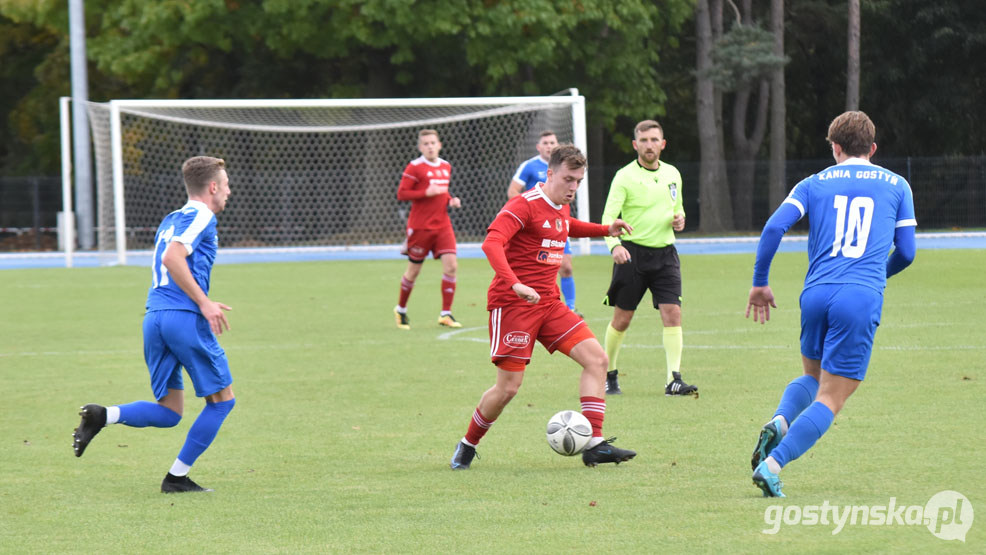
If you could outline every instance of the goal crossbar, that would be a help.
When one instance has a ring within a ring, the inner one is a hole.
[[[321,230],[325,218],[355,221],[359,215],[381,221],[384,243],[392,239],[398,215],[407,215],[393,196],[402,165],[416,156],[413,141],[406,140],[415,128],[439,128],[454,168],[453,185],[470,205],[469,236],[473,241],[484,228],[504,200],[499,200],[517,164],[533,155],[537,129],[559,127],[559,141],[571,141],[586,152],[585,99],[573,88],[570,95],[507,97],[325,99],[217,99],[181,100],[121,99],[89,104],[94,139],[103,137],[103,149],[97,149],[97,165],[104,175],[98,180],[108,209],[101,208],[100,229],[111,238],[116,264],[126,264],[127,250],[138,247],[164,205],[152,207],[144,195],[164,196],[159,175],[175,171],[180,163],[167,149],[193,155],[202,154],[236,157],[234,150],[245,142],[252,164],[258,153],[275,164],[253,172],[251,179],[265,181],[261,194],[276,212],[270,224],[249,222],[243,212],[223,219],[232,237],[245,234],[242,245],[255,241],[268,246],[358,244],[382,240],[358,229]],[[295,219],[288,212],[298,204],[298,190],[315,187],[319,194],[342,187],[342,194],[309,202],[322,204]],[[235,162],[238,191],[234,192],[234,209],[247,205],[244,154]],[[319,158],[313,171],[309,158],[298,158],[298,141],[307,141],[305,148],[334,148],[342,151]],[[579,186],[574,215],[588,219],[588,179]],[[127,216],[131,205],[142,211],[132,222]],[[589,251],[588,239],[578,243],[580,253]],[[383,162],[372,158],[375,149],[381,149]],[[561,124],[555,115],[560,108],[565,115]],[[510,118],[521,118],[523,123],[502,123]],[[276,240],[255,238],[280,234]],[[478,201],[485,204],[481,211],[474,208]],[[264,139],[244,139],[244,134]],[[360,162],[374,165],[355,168]],[[258,204],[248,205],[255,213]],[[242,232],[252,224],[256,229]]]

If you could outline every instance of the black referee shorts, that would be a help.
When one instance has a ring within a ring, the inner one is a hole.
[[[632,260],[624,264],[614,264],[611,282],[604,304],[630,311],[636,310],[646,291],[651,290],[654,309],[658,308],[660,304],[675,304],[680,306],[682,289],[679,257],[674,245],[658,248],[650,248],[624,240],[622,244],[628,251]]]

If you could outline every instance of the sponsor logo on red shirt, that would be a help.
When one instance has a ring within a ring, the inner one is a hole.
[[[531,337],[529,333],[521,331],[512,331],[504,335],[503,342],[506,346],[513,348],[523,348],[529,345],[531,341]]]
[[[562,253],[548,251],[544,250],[540,250],[537,255],[537,259],[539,263],[550,265],[561,265],[563,257]]]

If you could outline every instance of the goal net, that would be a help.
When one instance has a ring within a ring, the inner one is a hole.
[[[459,243],[481,242],[486,228],[506,200],[506,189],[518,165],[536,154],[534,147],[543,129],[555,130],[560,142],[573,142],[585,151],[584,99],[574,91],[566,96],[431,99],[209,100],[188,101],[122,100],[87,104],[96,157],[98,249],[125,264],[127,250],[151,249],[156,229],[164,215],[182,206],[186,199],[180,169],[184,159],[203,154],[226,159],[232,194],[217,224],[222,247],[319,249],[344,247],[363,248],[401,244],[410,203],[397,202],[396,191],[405,165],[417,156],[417,132],[425,127],[438,130],[443,146],[440,156],[452,164],[451,194],[462,199],[462,208],[449,210]],[[572,214],[588,216],[588,184],[582,183]]]

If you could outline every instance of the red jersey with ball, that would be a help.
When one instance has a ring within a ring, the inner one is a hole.
[[[519,282],[536,290],[541,297],[541,302],[560,299],[556,277],[562,261],[564,246],[570,231],[570,206],[553,204],[544,194],[539,184],[532,189],[508,201],[488,228],[488,232],[498,232],[508,239],[504,246],[504,253],[510,268]],[[528,305],[512,289],[512,276],[505,276],[497,272],[488,290],[488,310],[511,305]]]

